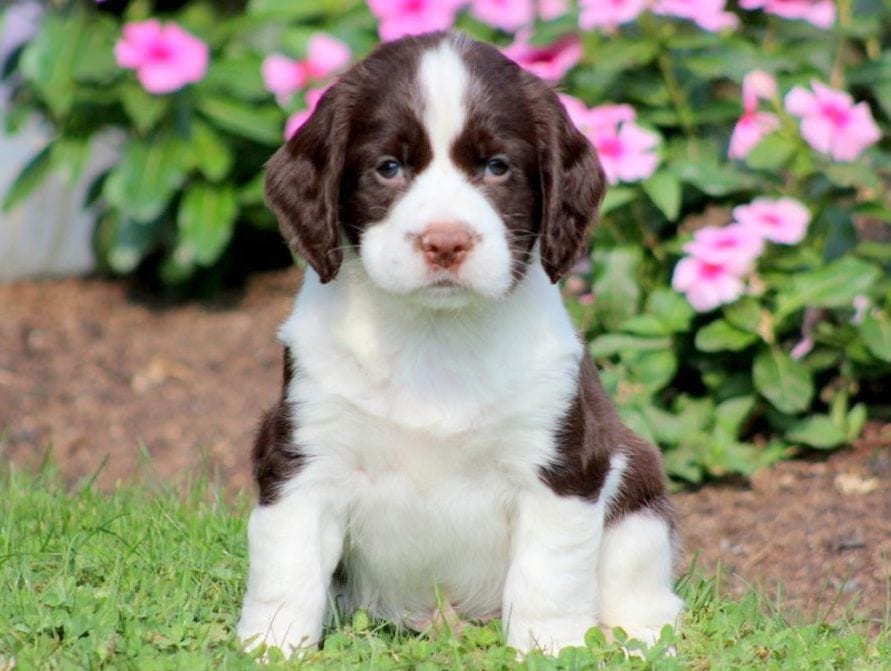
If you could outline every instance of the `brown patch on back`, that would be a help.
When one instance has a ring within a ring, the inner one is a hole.
[[[641,438],[623,424],[601,383],[594,363],[586,355],[581,362],[577,395],[573,400],[555,437],[558,459],[541,472],[541,479],[558,495],[575,496],[597,502],[610,467],[610,459],[613,454],[622,453],[628,460],[619,491],[607,513],[607,524],[617,521],[627,514],[644,509],[650,510],[674,526],[674,512],[665,490],[665,479],[661,455],[657,448]]]
[[[293,404],[287,400],[288,388],[294,372],[289,348],[285,347],[283,355],[283,384],[279,402],[263,414],[252,451],[253,474],[258,487],[258,498],[261,505],[273,504],[279,497],[281,484],[295,475],[302,467],[304,458],[293,443]]]

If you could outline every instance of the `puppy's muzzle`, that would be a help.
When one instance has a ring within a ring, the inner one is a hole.
[[[417,238],[418,249],[423,253],[426,262],[432,269],[439,270],[455,271],[463,262],[476,243],[475,235],[465,225],[455,222],[438,222],[429,225]]]

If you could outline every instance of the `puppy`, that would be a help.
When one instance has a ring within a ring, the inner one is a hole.
[[[442,606],[468,620],[502,617],[509,644],[522,652],[581,644],[590,626],[622,627],[632,636],[652,643],[664,624],[674,624],[682,606],[671,585],[675,526],[658,451],[620,423],[553,284],[577,261],[603,194],[605,179],[593,149],[570,121],[552,89],[489,46],[449,32],[386,43],[350,70],[324,95],[312,117],[269,163],[266,195],[288,243],[310,263],[293,310],[278,334],[286,347],[281,401],[264,416],[252,457],[260,499],[249,520],[250,571],[238,633],[250,646],[263,642],[287,651],[319,643],[331,599],[408,627],[423,628]]]

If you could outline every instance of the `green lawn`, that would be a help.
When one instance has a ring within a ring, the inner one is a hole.
[[[3,464],[0,471],[0,671],[15,669],[147,669],[256,668],[253,657],[241,653],[232,633],[239,609],[246,563],[245,520],[251,503],[247,494],[225,503],[206,481],[195,482],[180,490],[129,486],[107,496],[86,485],[68,491],[46,467],[39,476],[25,475]],[[617,645],[607,646],[601,634],[591,631],[587,648],[565,649],[557,660],[534,654],[520,664],[502,643],[497,624],[467,628],[458,637],[445,633],[433,638],[399,633],[356,613],[329,635],[323,651],[289,664],[274,659],[268,668],[393,669],[596,669],[608,667],[644,669],[891,669],[891,627],[886,620],[879,634],[870,636],[862,622],[790,624],[753,592],[736,602],[719,596],[712,580],[682,579],[680,589],[690,608],[680,634],[665,633],[662,646],[646,652],[646,659],[626,659]],[[670,643],[678,647],[676,658],[664,653]]]

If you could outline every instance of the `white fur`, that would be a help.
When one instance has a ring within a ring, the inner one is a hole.
[[[598,578],[600,585],[600,620],[603,627],[608,630],[619,625],[633,638],[652,645],[658,639],[662,628],[667,624],[675,625],[684,602],[671,589],[673,551],[670,532],[665,520],[647,511],[628,514],[605,531],[598,566]]]
[[[308,270],[292,314],[279,333],[297,364],[287,395],[294,408],[295,442],[304,456],[301,472],[286,483],[277,502],[254,509],[249,526],[250,571],[239,637],[288,649],[315,644],[321,636],[332,573],[341,559],[349,577],[345,604],[405,624],[428,621],[442,598],[466,618],[504,615],[510,643],[523,651],[540,646],[552,652],[565,644],[579,644],[601,612],[608,623],[649,628],[674,620],[677,600],[671,601],[667,528],[659,520],[633,517],[604,532],[604,521],[628,463],[618,450],[597,502],[555,495],[540,479],[541,470],[556,458],[554,435],[577,389],[580,360],[584,353],[557,290],[543,271],[536,248],[526,276],[510,292],[510,255],[499,215],[448,159],[448,147],[463,124],[468,75],[457,53],[447,43],[423,56],[419,75],[435,158],[384,221],[370,227],[363,237],[360,259],[347,249],[338,277],[324,285]],[[432,221],[465,221],[481,239],[461,267],[462,295],[436,295],[420,255],[406,241]],[[657,612],[623,603],[624,593],[663,599]]]
[[[432,223],[453,222],[462,224],[473,234],[475,245],[452,279],[456,279],[478,295],[493,298],[503,296],[512,285],[511,257],[501,217],[479,189],[472,185],[450,158],[451,145],[465,125],[469,75],[460,56],[449,42],[445,42],[422,57],[418,79],[425,102],[423,120],[431,145],[433,160],[410,185],[385,219],[368,228],[362,237],[361,254],[362,262],[372,281],[389,292],[412,295],[413,299],[429,307],[460,307],[472,298],[469,292],[429,285],[439,278],[416,249],[416,239]]]

